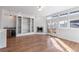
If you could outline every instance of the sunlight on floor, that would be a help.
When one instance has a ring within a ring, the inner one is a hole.
[[[74,52],[74,50],[67,45],[59,39],[57,38],[54,39],[59,42],[68,52]]]
[[[58,44],[54,38],[48,38],[51,40],[48,40],[48,47],[55,48],[59,49],[60,51],[64,51],[62,48],[62,46],[61,48],[59,44]]]

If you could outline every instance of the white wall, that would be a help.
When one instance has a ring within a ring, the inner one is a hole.
[[[2,14],[2,10],[0,8],[0,27],[1,29],[1,24]]]
[[[54,22],[57,22],[61,21],[62,20],[67,20],[68,22],[68,25],[67,26],[69,27],[59,28],[56,30],[56,36],[61,38],[73,41],[78,42],[79,42],[79,28],[70,28],[70,22],[68,21],[72,20],[79,20],[79,11],[78,13],[70,14],[66,15],[68,16],[59,17],[58,16],[57,21],[56,20],[56,18]],[[68,10],[68,11],[79,10],[79,6],[78,8],[76,8]]]
[[[9,14],[8,11],[4,10],[2,10],[2,15],[1,24],[1,28],[8,27],[15,27],[16,25],[16,18],[15,20],[14,16],[10,16],[10,12]]]
[[[38,27],[43,27],[43,33],[47,33],[47,26],[46,21],[46,17],[41,16],[37,16],[36,18],[35,16],[34,25],[34,32],[37,32],[37,27],[40,26]]]
[[[2,12],[2,16],[0,17],[2,17],[1,22],[1,28],[8,27],[15,27],[16,25],[16,19],[11,19],[10,14],[13,15],[17,15],[15,16],[21,15],[22,16],[31,17],[29,16],[24,14],[16,13],[12,13],[12,11],[4,10],[3,8]],[[32,16],[30,16],[34,18],[34,31],[36,34],[37,30],[37,26],[42,27],[43,27],[43,31],[44,29],[43,33],[47,33],[47,26],[46,21],[46,17],[40,16],[35,16],[37,17]]]
[[[79,29],[72,28],[70,29],[66,29],[62,28],[64,29],[58,29],[57,31],[57,35],[56,33],[57,37],[65,39],[72,41],[79,42]]]

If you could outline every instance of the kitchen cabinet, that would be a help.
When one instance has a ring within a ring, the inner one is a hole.
[[[7,41],[6,35],[7,37],[6,33],[6,29],[0,29],[0,48],[4,48],[8,45],[6,43]]]

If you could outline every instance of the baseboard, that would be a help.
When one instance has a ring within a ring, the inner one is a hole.
[[[31,35],[35,34],[34,31],[33,33],[29,33],[21,34],[16,35],[16,37],[22,36]]]
[[[46,33],[34,33],[37,34],[48,34]]]
[[[43,35],[48,34],[46,33],[37,33],[33,32],[31,33],[19,34],[15,36],[17,37],[21,36],[32,35],[36,34]]]

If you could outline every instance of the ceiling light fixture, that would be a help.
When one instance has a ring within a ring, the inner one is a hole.
[[[40,11],[45,7],[43,6],[38,6],[37,9],[38,7],[38,11]]]

